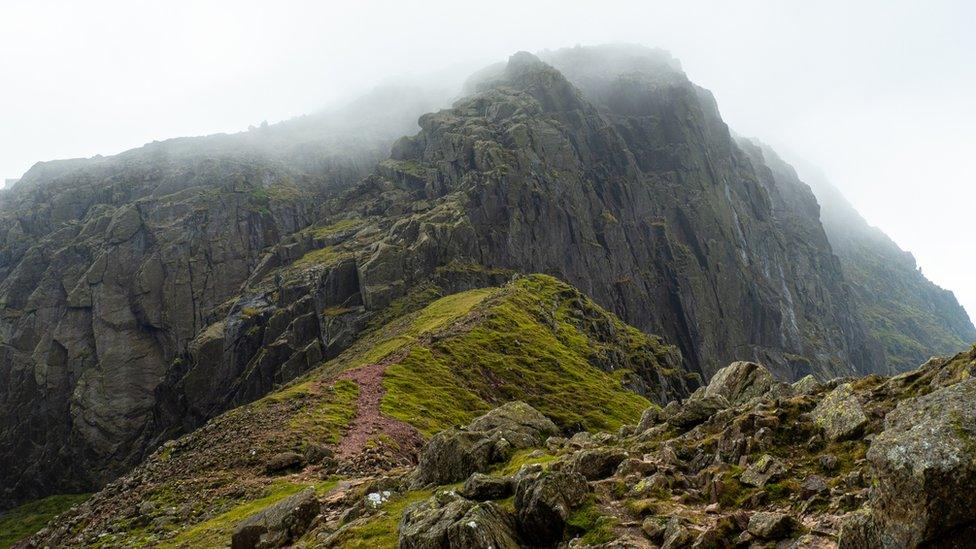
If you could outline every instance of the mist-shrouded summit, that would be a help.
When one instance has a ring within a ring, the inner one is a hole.
[[[976,334],[953,296],[921,277],[912,260],[820,181],[810,187],[769,147],[730,132],[712,93],[692,82],[668,52],[629,44],[517,53],[470,76],[460,94],[416,87],[377,90],[342,109],[230,134],[156,142],[113,156],[39,163],[0,196],[0,483],[8,503],[59,493],[100,490],[101,511],[75,510],[75,527],[49,530],[38,542],[137,545],[192,533],[188,526],[224,516],[186,501],[194,472],[164,464],[174,452],[192,451],[180,467],[202,466],[214,475],[199,501],[246,502],[257,494],[240,479],[260,485],[314,461],[322,478],[352,478],[414,465],[424,440],[510,400],[530,400],[556,421],[532,419],[542,431],[633,430],[633,424],[668,417],[673,426],[689,427],[732,405],[733,391],[713,395],[697,385],[732,383],[733,370],[784,400],[797,396],[769,426],[790,423],[823,403],[827,434],[838,443],[874,428],[895,399],[916,390],[901,386],[869,394],[842,382],[847,378],[895,374],[916,367],[929,355],[962,352]],[[896,384],[921,379],[937,388],[966,377],[967,359],[927,363],[925,370],[891,380]],[[727,450],[744,458],[776,440],[727,441]],[[181,517],[156,521],[157,507],[136,504],[160,495]],[[489,459],[533,446],[515,433]],[[805,431],[789,434],[812,449],[826,442]],[[120,509],[144,509],[150,519],[127,523]],[[202,428],[218,442],[213,453],[199,449]],[[786,381],[816,392],[836,391],[815,402]],[[251,449],[231,444],[245,424]],[[125,494],[111,481],[146,463],[126,480]],[[639,412],[652,402],[668,406],[662,414]],[[156,473],[164,469],[183,484],[171,485]],[[844,446],[846,460],[865,448]],[[942,378],[930,370],[954,363]]]

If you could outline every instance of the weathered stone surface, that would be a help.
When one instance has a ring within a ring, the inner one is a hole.
[[[544,545],[553,544],[562,538],[565,523],[573,508],[583,503],[589,488],[584,477],[576,473],[569,473],[558,471],[546,471],[537,475],[520,479],[516,487],[515,506],[520,529],[525,539],[533,544]]]
[[[789,515],[783,513],[769,512],[757,512],[750,517],[748,525],[748,531],[753,535],[765,539],[781,539],[788,536],[792,531],[795,525],[795,520]]]
[[[231,542],[232,549],[261,549],[285,546],[298,539],[306,530],[319,512],[319,503],[315,496],[315,490],[310,488],[298,494],[289,497],[244,520],[234,531]]]
[[[627,456],[625,451],[614,448],[601,448],[599,449],[584,449],[579,451],[573,456],[569,467],[571,471],[581,474],[588,480],[596,480],[606,478],[614,474],[617,467]]]
[[[459,493],[466,498],[477,501],[494,500],[507,498],[514,493],[515,480],[511,477],[503,477],[488,475],[481,473],[473,473],[465,482]]]
[[[712,396],[719,395],[726,398],[733,405],[740,404],[763,394],[770,389],[774,381],[773,377],[765,367],[757,363],[739,361],[731,364],[721,369],[713,375],[705,391],[705,396]]]
[[[813,375],[807,375],[793,383],[792,386],[794,390],[797,394],[809,394],[819,390],[822,386]]]
[[[541,446],[548,437],[558,433],[557,427],[547,418],[523,402],[511,402],[495,409],[471,422],[466,428],[453,428],[436,434],[425,447],[420,457],[415,479],[415,485],[434,484],[446,484],[463,480],[473,473],[486,471],[490,465],[508,459],[515,450],[535,446]]]
[[[760,457],[756,462],[751,465],[741,474],[740,481],[744,484],[761,488],[770,482],[775,481],[788,471],[781,461],[767,454]]]
[[[828,438],[835,441],[848,439],[856,436],[861,433],[868,420],[858,400],[854,395],[850,384],[846,383],[838,386],[825,397],[811,413],[816,424],[821,427]]]
[[[915,547],[937,541],[944,544],[959,543],[965,540],[953,538],[954,532],[976,522],[976,437],[976,379],[969,379],[920,397],[904,400],[885,417],[885,429],[874,438],[867,455],[873,470],[875,479],[871,505],[885,547]]]
[[[468,547],[482,549],[515,549],[521,547],[513,515],[493,502],[475,503],[448,492],[442,492],[426,500],[416,503],[405,510],[399,525],[398,549],[439,549],[447,547]]]
[[[681,404],[671,403],[663,410],[662,415],[667,423],[681,429],[689,429],[707,420],[718,411],[728,408],[730,402],[722,395],[707,395],[706,396],[694,397],[688,399]]]

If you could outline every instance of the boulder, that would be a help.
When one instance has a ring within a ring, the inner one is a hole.
[[[792,388],[796,394],[811,394],[820,390],[823,386],[811,375],[806,375],[806,376],[797,381],[792,384]]]
[[[816,407],[810,414],[817,426],[821,427],[828,438],[834,441],[846,440],[858,436],[868,421],[867,417],[854,393],[850,383],[844,383],[833,389]]]
[[[467,427],[447,429],[435,435],[422,451],[414,480],[415,487],[430,484],[447,484],[467,479],[473,472],[484,472],[493,464],[505,461],[517,450],[542,445],[547,438],[558,433],[558,429],[550,420],[530,406],[521,402],[509,402],[474,420]]]
[[[509,497],[514,492],[514,479],[511,477],[502,477],[489,475],[475,472],[465,482],[460,492],[461,495],[469,499],[479,501],[483,501],[497,499],[503,499]]]
[[[724,397],[733,405],[741,404],[749,400],[760,396],[770,389],[774,382],[773,375],[764,367],[754,362],[737,361],[717,371],[712,377],[705,391],[705,396],[714,396],[719,395]]]
[[[544,546],[553,544],[561,540],[567,519],[573,508],[583,503],[589,490],[586,480],[581,474],[559,471],[546,471],[537,475],[521,479],[517,484],[515,496],[515,506],[520,530],[527,541],[536,545]]]
[[[884,430],[874,438],[866,455],[874,474],[871,506],[885,547],[916,547],[936,540],[949,546],[948,542],[968,525],[976,524],[976,403],[976,377],[922,396],[905,400],[886,416]]]
[[[695,398],[690,398],[681,404],[669,403],[662,413],[668,424],[680,429],[688,430],[704,422],[716,413],[729,407],[729,401],[722,395],[705,395]]]
[[[294,452],[282,452],[272,456],[268,461],[265,466],[266,473],[271,474],[275,474],[297,469],[301,467],[303,463],[303,456]]]
[[[771,539],[773,540],[785,538],[791,534],[796,524],[795,520],[789,515],[783,513],[771,512],[757,512],[750,517],[747,530],[750,534],[763,539]]]
[[[615,448],[599,448],[595,449],[586,449],[576,452],[570,461],[569,470],[581,474],[588,480],[597,480],[606,478],[613,475],[618,465],[628,457],[625,451]]]
[[[260,549],[286,546],[303,535],[320,511],[320,505],[313,488],[309,488],[298,494],[286,498],[246,519],[237,527],[232,536],[231,543],[232,549]]]
[[[514,518],[510,512],[492,502],[476,503],[463,498],[453,492],[441,492],[430,498],[407,507],[399,524],[398,549],[439,549],[447,547],[461,547],[481,549],[515,549],[521,546],[517,533]]]
[[[747,485],[762,488],[769,482],[773,482],[780,478],[787,470],[783,463],[767,454],[762,456],[753,464],[746,469],[740,476],[740,482]]]

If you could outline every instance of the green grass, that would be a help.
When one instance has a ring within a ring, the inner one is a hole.
[[[337,542],[337,546],[347,549],[368,549],[393,548],[397,547],[398,531],[398,525],[405,510],[409,506],[432,496],[434,492],[427,490],[420,490],[407,492],[401,495],[397,495],[387,502],[384,507],[363,524],[346,530]]]
[[[351,256],[348,252],[336,252],[332,246],[327,246],[322,248],[309,251],[291,265],[291,269],[296,269],[305,268],[317,265],[329,265]]]
[[[557,459],[556,456],[545,453],[537,457],[529,457],[537,450],[531,449],[517,451],[507,462],[498,466],[490,472],[499,476],[510,476],[516,474],[524,465],[538,464],[543,465],[544,468],[551,462]]]
[[[588,501],[571,513],[567,520],[566,533],[568,537],[580,536],[580,540],[583,545],[595,545],[609,542],[615,539],[613,528],[619,522],[616,518],[604,515],[594,502],[592,496]]]
[[[311,230],[312,235],[317,238],[324,238],[344,231],[353,229],[362,226],[366,220],[354,218],[355,219],[344,219],[330,225],[323,227],[318,227]]]
[[[35,533],[42,528],[52,519],[75,505],[80,504],[88,498],[91,494],[69,494],[67,495],[56,495],[33,501],[11,509],[0,514],[0,548],[8,548],[18,541]]]
[[[161,547],[168,547],[219,548],[226,547],[236,526],[242,521],[262,510],[309,487],[308,485],[280,481],[270,485],[262,498],[240,503],[224,513],[200,523],[182,532],[176,537],[165,542]],[[335,485],[335,481],[325,481],[314,486],[319,493],[323,493]]]
[[[656,363],[655,353],[663,352],[655,340],[623,324],[588,301],[574,289],[548,276],[534,275],[505,288],[503,298],[492,302],[482,319],[467,332],[437,342],[428,347],[416,347],[401,361],[388,367],[383,384],[387,391],[380,406],[384,413],[413,425],[426,435],[465,422],[499,404],[513,400],[525,400],[565,429],[614,430],[624,423],[636,421],[651,402],[625,388],[622,384],[631,373],[625,369],[610,373],[593,366],[612,354],[627,356],[632,363]],[[605,341],[593,336],[611,330],[615,337]]]
[[[337,443],[340,438],[342,429],[355,418],[356,410],[356,403],[359,392],[358,384],[350,380],[339,380],[326,390],[325,394],[318,397],[310,405],[302,407],[289,421],[288,425],[291,430],[298,431],[323,443]]]

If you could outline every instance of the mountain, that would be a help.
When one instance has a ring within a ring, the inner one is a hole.
[[[911,253],[904,251],[881,230],[869,225],[837,188],[833,186],[819,170],[810,169],[808,180],[822,207],[822,222],[834,252],[840,260],[846,280],[850,283],[856,302],[858,315],[873,337],[882,343],[887,363],[893,371],[905,371],[935,355],[953,354],[969,347],[976,338],[976,330],[969,316],[950,291],[937,286],[924,276]],[[773,160],[783,172],[794,172],[780,160]]]
[[[473,76],[453,107],[421,115],[444,97],[418,90],[378,93],[339,111],[228,135],[168,140],[111,157],[40,163],[0,197],[0,480],[5,505],[50,494],[98,490],[182,435],[235,438],[243,425],[226,422],[312,370],[321,374],[310,397],[348,398],[322,412],[329,425],[315,431],[327,445],[342,428],[331,421],[349,414],[351,386],[333,378],[342,370],[364,375],[402,357],[390,352],[419,334],[414,329],[390,341],[375,339],[394,322],[455,294],[472,301],[512,284],[529,294],[507,304],[513,315],[500,324],[471,319],[482,339],[469,345],[443,349],[414,356],[415,373],[381,389],[369,377],[371,399],[395,393],[374,418],[409,458],[424,439],[510,398],[530,401],[566,432],[616,428],[647,402],[680,399],[735,359],[759,361],[782,380],[889,373],[883,349],[869,332],[808,186],[787,177],[757,146],[733,138],[710,93],[691,83],[668,53],[628,45],[518,54]],[[272,432],[289,413],[317,415],[301,397],[262,419]],[[358,348],[371,359],[351,364],[344,357]]]

